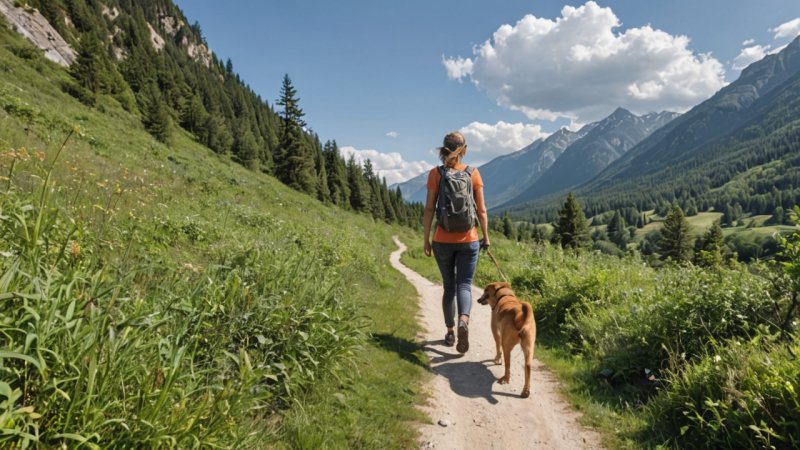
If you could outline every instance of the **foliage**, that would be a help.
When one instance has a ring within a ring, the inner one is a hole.
[[[690,233],[689,225],[685,218],[683,211],[678,205],[674,205],[665,220],[658,246],[662,259],[670,259],[677,262],[690,261],[693,243]]]
[[[761,448],[790,449],[799,447],[800,443],[800,401],[798,382],[800,378],[800,367],[793,353],[800,352],[800,348],[795,343],[793,351],[759,337],[750,341],[735,341],[728,345],[713,349],[697,363],[671,376],[665,389],[647,405],[646,411],[650,418],[648,429],[650,436],[647,440],[666,443],[677,448],[723,448],[738,449]]]
[[[582,247],[588,244],[588,226],[582,210],[572,193],[569,193],[563,207],[559,212],[559,217],[557,222],[553,224],[553,237],[554,241],[560,244],[562,248],[577,248]]]
[[[719,221],[715,221],[702,238],[698,240],[699,248],[695,256],[695,260],[696,264],[706,267],[717,267],[722,264],[726,249],[723,232]]]

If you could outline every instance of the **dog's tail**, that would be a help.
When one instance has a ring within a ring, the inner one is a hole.
[[[518,333],[521,338],[527,334],[531,333],[533,325],[533,308],[529,303],[525,302],[521,302],[522,310],[522,325]]]

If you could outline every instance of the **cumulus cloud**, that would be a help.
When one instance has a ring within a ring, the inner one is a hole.
[[[775,27],[769,30],[769,31],[774,33],[774,39],[779,39],[788,38],[793,39],[800,34],[800,18],[796,18]]]
[[[473,61],[468,58],[443,58],[442,61],[447,71],[448,77],[452,79],[456,79],[460,81],[464,77],[472,73],[473,65]]]
[[[390,131],[386,133],[386,136],[392,138],[397,138],[399,135],[399,133],[395,131]]]
[[[509,123],[501,121],[494,124],[490,124],[478,122],[472,122],[459,130],[464,136],[468,145],[469,158],[475,165],[487,162],[495,157],[521,149],[537,139],[546,138],[549,134],[542,131],[541,126],[537,124]]]
[[[742,48],[738,56],[734,60],[732,65],[733,69],[738,70],[743,69],[752,63],[762,59],[768,54],[770,54],[771,45],[752,45]]]
[[[514,25],[504,24],[495,31],[491,39],[474,48],[472,57],[443,58],[443,64],[450,78],[461,80],[467,78],[503,106],[523,112],[531,119],[553,120],[562,116],[581,123],[599,119],[621,105],[638,113],[659,110],[684,111],[725,86],[724,69],[721,63],[708,54],[699,54],[690,50],[687,36],[675,36],[648,26],[616,32],[621,23],[612,10],[590,1],[579,7],[565,6],[555,20],[526,15]]]
[[[370,160],[376,173],[380,177],[385,177],[388,185],[405,181],[433,168],[434,166],[425,161],[405,161],[400,153],[395,152],[385,153],[372,149],[357,149],[351,146],[345,146],[340,148],[341,153],[345,159],[349,159],[352,154],[356,161],[362,164],[367,160]]]

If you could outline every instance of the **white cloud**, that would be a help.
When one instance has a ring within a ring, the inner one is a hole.
[[[684,111],[725,86],[724,69],[721,63],[708,54],[694,53],[689,47],[690,40],[685,36],[677,36],[646,26],[614,32],[622,24],[612,10],[590,1],[579,7],[565,6],[556,20],[527,15],[513,25],[503,24],[494,33],[491,39],[474,48],[472,58],[443,58],[443,64],[452,79],[468,78],[479,88],[484,90],[502,106],[522,112],[531,119],[553,120],[562,116],[582,123],[602,118],[619,106],[641,113],[656,110]]]
[[[734,60],[732,66],[734,70],[742,70],[750,64],[759,60],[763,59],[766,55],[771,53],[770,51],[771,45],[753,45],[742,48],[738,56]]]
[[[352,155],[355,157],[356,161],[362,164],[369,158],[378,176],[385,177],[388,185],[405,181],[433,168],[434,166],[425,161],[405,161],[400,153],[395,152],[385,153],[370,149],[357,149],[351,146],[345,146],[340,148],[341,153],[346,160]]]
[[[501,121],[493,125],[479,122],[473,122],[458,130],[464,135],[468,148],[468,159],[475,165],[487,162],[495,157],[518,150],[528,145],[535,140],[541,138],[546,138],[549,134],[542,131],[541,126],[537,124],[509,123]]]
[[[391,138],[395,138],[399,137],[399,133],[396,131],[390,131],[386,133],[386,136]]]
[[[755,40],[751,38],[752,39],[748,39],[742,42],[742,46],[749,46],[755,43]]]
[[[472,73],[473,65],[473,61],[468,58],[445,58],[443,55],[442,62],[446,69],[449,78],[461,81],[461,78],[468,76]]]
[[[795,38],[800,32],[800,18],[796,18],[775,27],[769,30],[769,31],[774,33],[774,39],[790,38],[791,39]]]

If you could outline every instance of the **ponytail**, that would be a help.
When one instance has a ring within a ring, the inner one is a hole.
[[[461,159],[465,153],[467,147],[463,135],[458,132],[451,132],[444,137],[443,146],[438,148],[439,152],[439,156],[445,168],[453,168]]]

